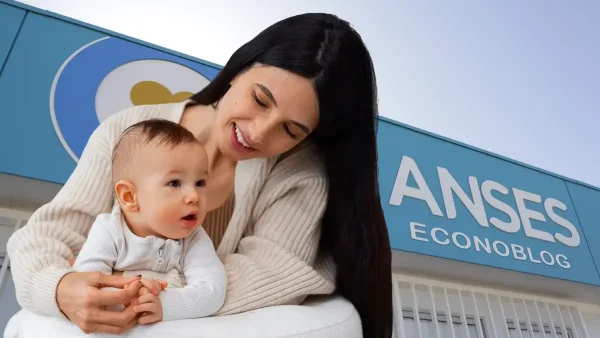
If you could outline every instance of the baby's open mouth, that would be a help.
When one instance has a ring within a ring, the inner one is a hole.
[[[182,218],[183,220],[192,221],[196,219],[196,214],[190,214]]]

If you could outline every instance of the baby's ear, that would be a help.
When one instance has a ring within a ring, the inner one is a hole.
[[[121,180],[116,183],[114,187],[117,199],[118,199],[122,209],[126,211],[133,212],[138,210],[139,206],[137,198],[136,191],[135,187],[133,183],[125,180]]]

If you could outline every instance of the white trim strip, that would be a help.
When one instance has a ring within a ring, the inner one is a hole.
[[[486,303],[487,301],[488,310],[490,314],[490,320],[494,334],[494,338],[498,338],[499,337],[497,332],[495,324],[495,320],[492,319],[494,318],[493,314],[490,301],[489,300],[489,294],[487,293],[485,293]]]
[[[504,309],[503,302],[503,298],[501,295],[497,295],[499,301],[500,309],[501,307],[502,318],[507,318]],[[507,336],[510,336],[510,332],[507,324],[505,323],[507,322],[503,322],[503,326],[504,326],[506,330]]]
[[[464,303],[461,290],[460,289],[456,289],[459,299],[460,302],[462,315],[464,319],[463,323],[466,331],[467,333],[467,337],[470,338],[471,338],[468,325]]]
[[[411,287],[414,304],[414,309],[413,314],[417,329],[417,336],[418,338],[422,338],[419,310],[415,287],[415,284],[411,283]]]
[[[556,336],[559,334],[557,333],[553,317],[550,311],[550,308],[548,302],[544,302],[545,306],[548,312],[551,328],[551,333],[552,333]]]
[[[451,329],[452,335],[453,338],[456,338],[454,326],[453,324],[452,313],[449,301],[448,293],[446,288],[445,287],[443,288],[446,302],[447,309],[447,313],[446,317],[447,321],[448,324]]]
[[[476,294],[475,293],[471,291],[472,297],[473,297],[473,301],[475,308],[475,312],[476,316],[475,321],[476,329],[479,333],[481,337],[484,337],[483,330],[481,323],[481,318],[477,302]]]
[[[556,303],[554,304],[556,307],[558,312],[562,327],[561,329],[563,332],[563,336],[567,338],[568,334],[567,328],[565,324],[561,309],[560,308],[560,304]]]
[[[520,325],[519,316],[516,310],[515,302],[513,297],[510,298],[515,317],[514,320],[515,324],[515,328],[518,332],[521,338],[524,338]]]
[[[403,314],[401,297],[399,287],[399,280],[393,279],[394,290],[394,294],[396,298],[396,322],[398,325],[400,329],[400,338],[406,338],[406,331],[405,333]]]
[[[432,288],[434,288],[430,285],[428,286],[432,303],[432,320],[436,321],[435,322],[436,334],[439,338],[441,336],[441,332],[439,327],[439,323],[436,306],[435,303],[435,299],[434,294]]]
[[[587,325],[585,321],[585,319],[582,313],[578,307],[576,307],[578,314],[579,317],[582,323],[582,324],[586,338],[589,338],[589,335],[587,329]]]
[[[530,317],[527,307],[527,303],[524,297],[519,299],[522,301],[525,311],[527,322],[528,325],[532,336],[534,336],[533,324]]]
[[[541,312],[539,310],[539,306],[538,302],[534,300],[534,305],[538,316],[539,322],[539,328],[542,333],[544,338],[548,338],[547,337],[545,330],[543,326],[543,320],[541,316]]]
[[[573,325],[573,329],[576,337],[579,337],[579,333],[577,328],[577,324],[575,322],[574,318],[572,314],[571,307],[569,306],[567,306],[567,310],[568,310],[572,325]]]

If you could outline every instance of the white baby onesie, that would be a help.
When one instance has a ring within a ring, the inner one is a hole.
[[[159,294],[163,310],[163,320],[197,318],[211,315],[220,309],[225,299],[226,283],[226,274],[223,265],[217,256],[212,242],[203,228],[199,227],[189,236],[181,240],[165,239],[154,236],[142,238],[134,235],[127,226],[117,203],[111,212],[98,215],[90,230],[86,241],[77,257],[73,267],[78,272],[98,271],[110,274],[114,271],[122,271],[125,276],[142,274],[144,278],[156,278],[168,282],[168,287]]]

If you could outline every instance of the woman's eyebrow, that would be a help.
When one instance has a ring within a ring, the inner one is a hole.
[[[258,83],[256,84],[264,93],[273,103],[277,108],[277,103],[271,91],[265,86],[261,84]],[[303,124],[297,121],[292,120],[291,122],[307,134],[310,134],[310,128]]]
[[[272,101],[275,106],[277,106],[277,103],[273,95],[269,89],[265,86],[257,83],[256,85],[261,89],[268,98]]]
[[[307,134],[310,134],[310,128],[303,124],[299,122],[292,120],[293,121],[289,121],[294,124],[304,132]]]

